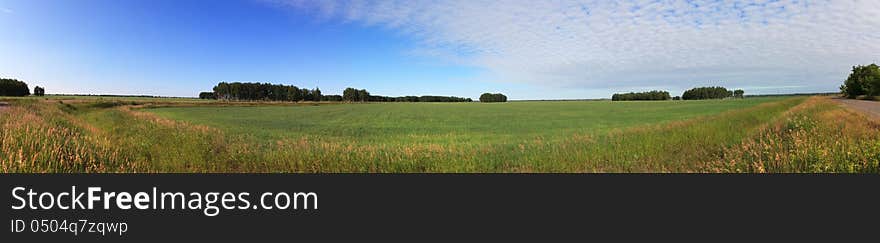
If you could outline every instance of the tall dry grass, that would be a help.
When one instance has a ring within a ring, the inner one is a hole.
[[[876,173],[880,172],[880,122],[870,119],[858,112],[846,109],[827,97],[813,97],[786,113],[785,119],[777,122],[757,136],[748,139],[737,145],[725,150],[720,158],[706,165],[705,171],[720,172],[784,173],[793,172],[813,172]]]
[[[70,116],[54,106],[45,104],[32,100],[18,100],[10,107],[5,108],[0,116],[0,168],[4,173],[17,172],[39,173],[50,172],[101,172],[138,170],[141,166],[131,163],[120,155],[120,148],[116,147],[110,141],[100,140],[91,136],[84,129],[73,124]]]

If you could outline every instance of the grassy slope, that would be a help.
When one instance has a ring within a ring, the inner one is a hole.
[[[841,105],[827,98],[814,97],[786,112],[784,118],[776,122],[756,136],[752,136],[739,144],[726,149],[718,159],[706,167],[708,171],[727,172],[770,172],[774,173],[787,172],[829,172],[874,173],[880,172],[880,121],[871,119],[860,112],[841,107]]]

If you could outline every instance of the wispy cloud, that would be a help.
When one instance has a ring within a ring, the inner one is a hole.
[[[724,80],[729,84],[742,87],[811,85],[821,82],[833,87],[850,66],[880,59],[880,17],[880,9],[875,1],[842,0],[826,1],[745,1],[741,0],[701,1],[660,1],[638,0],[613,2],[604,0],[508,1],[454,0],[443,1],[395,0],[379,1],[359,0],[280,0],[272,2],[315,13],[316,18],[328,19],[389,28],[418,39],[421,45],[419,52],[452,59],[488,70],[496,81],[533,83],[563,87],[625,87],[656,86],[683,87],[697,81]]]
[[[13,10],[8,8],[0,7],[0,12],[7,14],[10,14],[14,12]]]

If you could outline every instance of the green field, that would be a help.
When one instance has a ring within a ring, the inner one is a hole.
[[[234,135],[248,135],[262,141],[271,141],[294,138],[319,139],[323,141],[363,144],[405,146],[413,144],[470,145],[493,144],[518,144],[538,139],[556,141],[578,135],[599,135],[614,129],[650,124],[656,124],[715,114],[730,110],[751,107],[762,103],[781,100],[783,98],[755,98],[757,99],[672,102],[617,102],[603,101],[581,102],[574,101],[554,102],[547,101],[496,103],[385,103],[351,104],[310,106],[239,107],[177,107],[146,110],[162,117],[215,127]]]
[[[10,105],[0,108],[0,169],[4,172],[878,172],[880,161],[880,124],[852,111],[846,110],[827,97],[788,96],[777,97],[696,101],[624,102],[594,101],[551,101],[491,103],[358,103],[215,102],[182,99],[69,97],[5,99]]]

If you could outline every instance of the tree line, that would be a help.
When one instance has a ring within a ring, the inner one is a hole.
[[[322,101],[335,101],[333,102],[343,101],[343,99],[341,95],[325,95],[322,97]]]
[[[848,78],[844,82],[844,83],[840,88],[841,92],[848,98],[856,98],[860,96],[868,96],[870,99],[876,96],[880,96],[880,67],[876,64],[872,64],[868,65],[864,65],[854,66],[852,71]]]
[[[225,82],[221,82],[213,88],[213,95],[213,99],[228,100],[253,100],[284,101],[321,101],[323,96],[319,88],[312,89],[298,88],[297,86],[265,83],[251,83],[235,82],[229,83]],[[203,92],[199,98],[212,98],[207,93]]]
[[[27,84],[23,82],[16,79],[12,79],[2,78],[0,81],[0,96],[26,96],[30,95],[30,91]]]
[[[654,90],[656,91],[640,92],[632,92],[628,93],[616,94],[612,95],[612,101],[620,101],[643,100],[667,100],[671,99],[670,93],[666,91],[662,91]]]
[[[736,98],[744,98],[744,90],[739,90],[731,91],[726,88],[718,86],[720,87],[700,87],[691,89],[684,92],[681,97],[684,100],[692,100],[713,99]]]
[[[342,101],[353,102],[472,102],[473,99],[450,96],[409,96],[395,97],[372,95],[365,89],[346,88],[341,95],[323,95],[318,87],[313,90],[305,89],[301,89],[293,85],[285,85],[265,83],[220,82],[213,88],[213,92],[202,92],[198,95],[200,99],[243,100],[292,101],[290,102],[307,101],[331,101],[338,102]]]
[[[661,91],[657,90],[645,92],[615,93],[617,94],[612,95],[612,101],[646,100],[690,100],[713,99],[736,98],[744,98],[744,91],[739,89],[731,91],[723,87],[697,87],[686,91],[680,96],[670,97],[669,91]]]
[[[433,96],[429,95],[423,96],[405,96],[395,97],[371,95],[366,89],[357,89],[348,87],[344,91],[341,97],[342,101],[353,102],[472,102],[472,99],[452,96]]]

